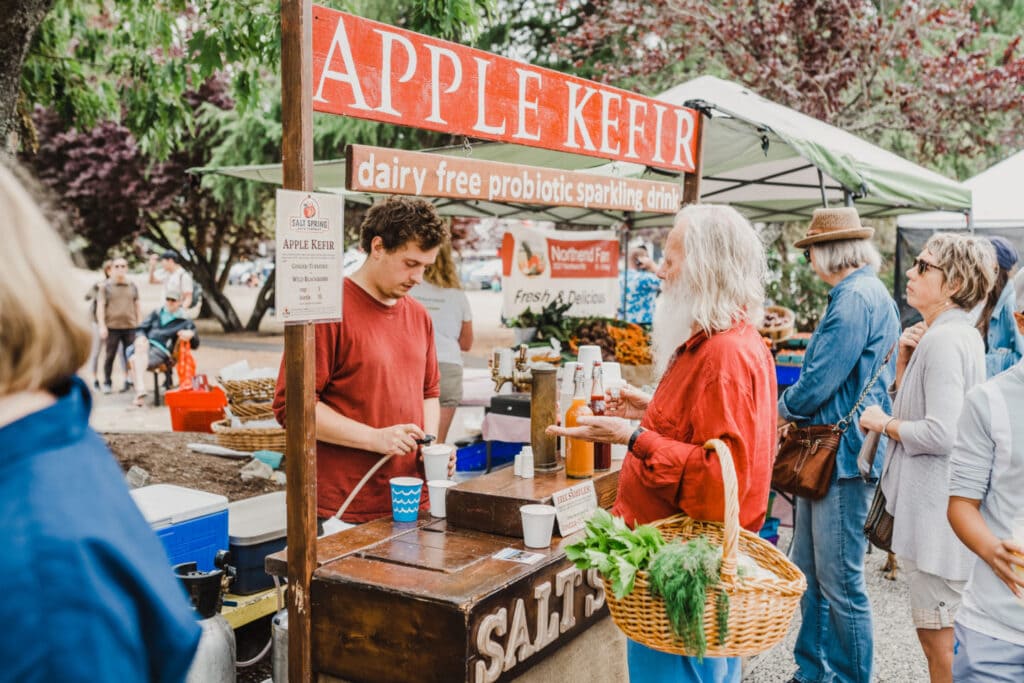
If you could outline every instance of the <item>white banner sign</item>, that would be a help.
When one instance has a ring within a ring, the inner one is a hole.
[[[504,294],[503,314],[506,318],[519,316],[528,309],[536,312],[561,297],[563,302],[573,304],[565,315],[579,317],[599,316],[614,317],[619,303],[619,241],[615,231],[594,231],[578,232],[547,230],[523,226],[513,226],[504,236],[501,248],[503,272],[502,286]]]
[[[276,196],[276,263],[275,308],[278,319],[286,323],[317,321],[340,320],[342,315],[343,261],[343,201],[340,195],[283,190],[278,190]]]

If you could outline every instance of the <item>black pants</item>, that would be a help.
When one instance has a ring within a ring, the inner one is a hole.
[[[112,382],[111,375],[114,361],[118,353],[118,348],[120,345],[123,362],[127,374],[127,364],[125,352],[129,345],[134,341],[136,334],[136,328],[128,329],[108,329],[106,341],[106,353],[104,365],[104,376],[106,385],[110,386]],[[127,384],[131,380],[130,376],[126,374],[125,383]]]

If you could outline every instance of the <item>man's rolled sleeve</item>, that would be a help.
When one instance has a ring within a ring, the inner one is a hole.
[[[959,419],[957,439],[950,456],[949,479],[949,495],[978,500],[983,499],[988,490],[995,453],[995,443],[988,427],[989,422],[986,409],[987,401],[981,388],[977,386],[968,393],[964,410]]]

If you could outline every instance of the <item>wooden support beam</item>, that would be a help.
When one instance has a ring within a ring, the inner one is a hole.
[[[695,169],[693,173],[686,173],[684,179],[683,198],[682,202],[683,206],[700,202],[701,192],[701,182],[703,171],[703,165],[705,130],[710,118],[700,112],[699,117],[700,124],[698,128],[696,150],[694,161]]]
[[[286,449],[288,556],[289,669],[288,680],[294,683],[311,683],[313,679],[312,661],[310,583],[316,564],[316,514],[315,405],[314,396],[315,366],[314,325],[310,323],[287,325],[285,332],[286,415],[287,441]],[[312,0],[281,0],[282,142],[283,188],[310,192],[313,188],[312,99]]]

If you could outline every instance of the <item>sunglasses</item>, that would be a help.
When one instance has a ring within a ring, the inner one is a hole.
[[[171,302],[177,302],[178,300],[179,299],[171,298],[167,298],[166,301]]]
[[[811,252],[810,248],[803,250],[803,255],[806,262],[809,263],[811,262]]]
[[[115,264],[111,267],[116,268],[127,268],[127,264]]]
[[[940,273],[943,273],[942,269],[936,265],[919,258],[914,258],[913,265],[917,270],[918,274],[922,276],[926,274],[932,268]]]

